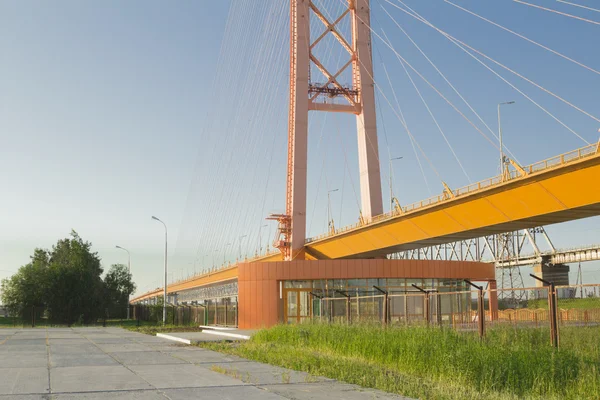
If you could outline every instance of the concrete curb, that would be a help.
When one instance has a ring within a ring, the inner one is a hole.
[[[156,336],[162,338],[190,345],[192,344],[192,341],[188,339],[185,339],[169,335],[160,333],[157,333]]]
[[[238,334],[212,330],[203,330],[202,332],[206,334],[209,334],[219,336],[234,338],[238,339],[249,340],[250,336]]]
[[[236,330],[236,328],[227,327],[213,326],[201,325],[198,327],[204,330],[208,330],[227,331]]]

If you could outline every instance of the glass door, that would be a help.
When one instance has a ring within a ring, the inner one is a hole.
[[[284,289],[284,321],[289,324],[302,322],[310,320],[312,313],[311,300],[310,289],[290,289]]]

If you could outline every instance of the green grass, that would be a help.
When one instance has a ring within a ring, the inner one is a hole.
[[[558,309],[586,309],[590,310],[595,309],[600,309],[600,298],[595,297],[593,298],[586,298],[564,299],[559,299],[557,305]],[[536,299],[534,300],[529,300],[527,303],[527,308],[533,308],[548,309],[548,299]]]
[[[557,351],[549,347],[549,330],[498,328],[489,330],[483,342],[474,334],[436,328],[416,327],[383,329],[379,326],[359,325],[355,326],[308,324],[292,326],[279,326],[258,332],[249,342],[231,344],[221,343],[209,343],[202,346],[252,359],[366,386],[414,397],[429,399],[600,399],[600,328],[563,328],[561,332],[561,349]]]

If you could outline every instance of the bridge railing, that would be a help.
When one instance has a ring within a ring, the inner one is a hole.
[[[511,170],[506,176],[500,175],[477,182],[454,190],[450,193],[445,191],[441,194],[401,207],[401,210],[397,210],[376,216],[368,221],[360,221],[357,223],[337,229],[332,233],[327,233],[307,239],[305,243],[309,243],[369,225],[391,219],[395,217],[422,209],[447,201],[451,200],[457,197],[475,193],[482,190],[501,185],[516,179],[525,178],[519,171]],[[587,146],[525,166],[523,169],[527,174],[533,174],[581,160],[598,154],[599,143],[594,143]]]

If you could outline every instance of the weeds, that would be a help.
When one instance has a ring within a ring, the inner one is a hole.
[[[338,325],[307,324],[291,326],[279,326],[256,333],[250,341],[233,346],[223,343],[205,345],[214,349],[256,360],[349,382],[414,397],[435,399],[600,399],[600,327],[582,328],[562,327],[561,332],[561,348],[555,351],[549,344],[549,331],[544,329],[531,329],[497,328],[489,329],[483,341],[474,334],[445,329],[418,327],[384,329],[373,325]]]

